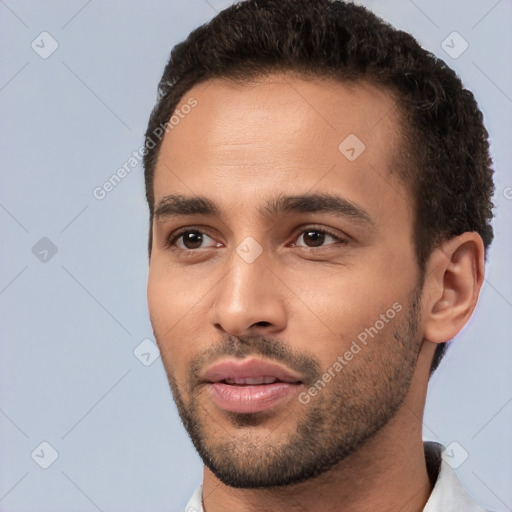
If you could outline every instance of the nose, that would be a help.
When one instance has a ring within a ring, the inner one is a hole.
[[[287,317],[285,303],[284,285],[277,275],[277,270],[270,267],[267,259],[263,253],[252,262],[247,262],[234,251],[229,261],[229,270],[217,285],[212,296],[212,303],[208,315],[210,323],[217,329],[236,336],[277,333],[286,327]]]

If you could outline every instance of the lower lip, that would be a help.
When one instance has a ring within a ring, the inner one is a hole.
[[[299,386],[299,384],[280,382],[270,384],[254,385],[232,385],[219,382],[214,383],[208,383],[207,388],[209,393],[217,405],[222,409],[230,412],[243,413],[251,413],[263,411],[272,407],[290,397],[294,394]]]

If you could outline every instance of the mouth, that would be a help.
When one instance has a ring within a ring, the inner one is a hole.
[[[229,359],[216,364],[208,368],[202,378],[208,393],[218,407],[224,411],[240,413],[251,413],[263,411],[276,406],[291,398],[302,384],[301,376],[277,364],[253,358],[248,358],[243,360]]]

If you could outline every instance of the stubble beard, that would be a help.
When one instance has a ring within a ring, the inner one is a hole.
[[[289,431],[285,439],[275,438],[281,423],[265,439],[257,429],[268,419],[267,412],[241,414],[227,412],[222,426],[220,417],[212,418],[203,404],[204,390],[191,386],[201,364],[192,365],[188,382],[178,384],[169,364],[163,359],[173,397],[183,424],[205,465],[226,485],[237,488],[266,488],[292,485],[317,477],[345,459],[387,424],[403,402],[409,390],[422,340],[418,338],[420,294],[417,288],[401,321],[396,317],[396,325],[392,332],[392,342],[388,339],[375,360],[375,352],[365,347],[307,405],[300,405],[296,428],[289,429],[291,418],[289,414],[283,414],[282,423]],[[292,355],[287,348],[261,337],[239,339],[231,337],[216,349],[217,354],[236,357],[252,354],[263,355],[290,364],[290,368],[298,367],[314,382],[321,378],[318,362],[310,357]],[[374,339],[367,343],[383,344],[383,340]]]

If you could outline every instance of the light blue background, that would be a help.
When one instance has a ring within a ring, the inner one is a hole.
[[[93,188],[100,186],[140,148],[159,79],[172,46],[230,2],[209,0],[124,2],[111,0],[34,2],[7,0],[0,2],[1,49],[0,108],[2,182],[0,192],[1,253],[0,296],[2,341],[0,347],[0,510],[12,512],[176,511],[182,509],[202,477],[202,467],[175,410],[160,358],[145,367],[132,353],[142,340],[153,337],[146,308],[147,246],[148,217],[140,164],[102,200],[94,199]],[[396,26],[413,33],[422,44],[452,65],[479,100],[490,134],[496,173],[496,235],[478,308],[431,381],[425,417],[424,437],[448,444],[456,440],[470,455],[456,471],[476,500],[497,511],[512,510],[512,371],[511,320],[512,316],[511,241],[512,196],[511,153],[512,86],[511,49],[512,3],[508,0],[473,1],[377,0],[363,2]],[[468,41],[470,48],[457,59],[450,58],[439,45],[454,30]],[[60,456],[48,469],[41,469],[30,456],[43,440],[51,444]],[[30,45],[45,30],[60,46],[48,59],[41,58]],[[42,237],[48,237],[59,251],[45,263],[36,258],[31,249]]]

